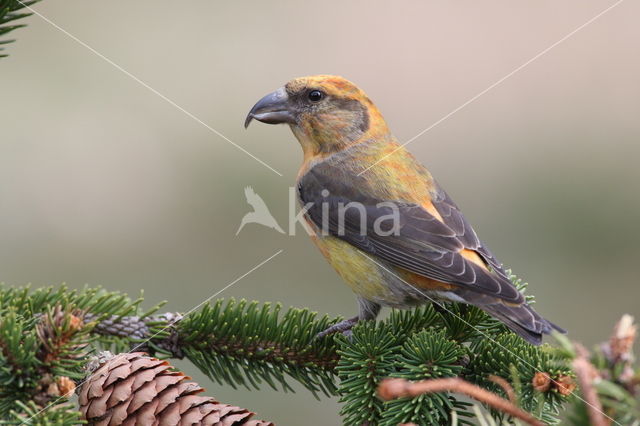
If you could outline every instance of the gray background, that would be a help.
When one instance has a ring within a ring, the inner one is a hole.
[[[288,128],[254,124],[247,132],[241,127],[246,113],[257,99],[296,76],[323,73],[341,74],[364,88],[383,112],[399,140],[406,141],[612,4],[604,1],[468,2],[295,2],[139,1],[47,0],[36,6],[38,11],[281,172],[276,175],[36,16],[28,19],[29,27],[14,33],[19,42],[9,47],[11,57],[0,60],[0,113],[3,137],[0,146],[0,279],[9,285],[92,284],[136,294],[144,288],[148,306],[168,299],[167,310],[186,311],[280,249],[285,252],[224,292],[223,296],[282,302],[286,306],[305,306],[323,313],[349,315],[355,311],[354,298],[300,230],[294,238],[251,224],[235,237],[241,217],[248,211],[242,188],[252,184],[284,227],[287,221],[288,187],[292,185],[302,154]],[[622,312],[638,313],[637,271],[640,240],[638,182],[640,82],[638,3],[628,0],[409,145],[455,199],[498,258],[530,283],[540,312],[570,330],[570,337],[592,345],[605,337]],[[337,400],[315,401],[305,390],[291,396],[271,391],[250,392],[212,385],[186,362],[182,366],[220,400],[257,410],[261,417],[288,424],[339,424]]]

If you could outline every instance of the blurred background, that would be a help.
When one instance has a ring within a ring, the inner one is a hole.
[[[400,142],[408,140],[612,4],[604,1],[468,2],[218,2],[195,0],[180,5],[166,0],[113,1],[45,0],[36,10],[280,172],[274,173],[37,16],[27,19],[29,27],[12,34],[19,42],[9,46],[10,57],[0,60],[0,242],[0,280],[9,285],[100,285],[136,296],[144,288],[147,307],[167,299],[166,310],[185,312],[282,248],[284,252],[224,292],[220,296],[273,301],[335,315],[351,315],[356,311],[355,299],[300,229],[293,238],[254,224],[235,234],[243,215],[250,210],[242,190],[249,184],[261,195],[285,230],[288,222],[288,192],[301,161],[301,150],[287,127],[255,124],[245,131],[242,126],[247,111],[262,96],[296,76],[325,73],[343,75],[361,86],[379,106]],[[537,310],[570,331],[570,337],[590,345],[604,339],[623,312],[639,315],[640,201],[640,123],[640,55],[639,3],[626,1],[408,145],[458,203],[498,258],[530,284],[529,292],[537,296]],[[286,425],[317,419],[316,424],[339,424],[337,399],[316,400],[304,389],[293,396],[265,389],[251,392],[213,385],[186,362],[180,366],[202,383],[216,399],[257,410],[259,416]]]

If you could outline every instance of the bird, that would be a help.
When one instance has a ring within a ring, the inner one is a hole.
[[[343,77],[330,75],[316,75],[296,78],[260,99],[249,112],[244,123],[246,129],[254,119],[263,123],[288,125],[302,148],[303,160],[296,178],[296,193],[304,212],[304,219],[313,231],[312,240],[330,264],[355,293],[358,304],[358,315],[332,325],[318,336],[341,332],[348,335],[356,322],[375,319],[383,306],[404,309],[431,302],[455,302],[476,306],[500,321],[530,344],[540,345],[544,334],[566,331],[536,313],[511,281],[503,266],[480,239],[457,205],[430,173],[393,135],[381,113],[364,91]]]
[[[253,207],[254,211],[248,213],[243,216],[241,223],[236,233],[236,237],[247,223],[257,223],[273,229],[283,234],[284,232],[270,212],[264,200],[255,192],[251,186],[246,186],[244,192],[248,204]]]

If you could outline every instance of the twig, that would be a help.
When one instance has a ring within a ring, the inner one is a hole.
[[[427,393],[450,392],[454,392],[464,394],[479,401],[487,404],[498,410],[506,413],[525,422],[526,424],[534,426],[544,426],[544,423],[539,420],[529,413],[519,408],[507,400],[478,386],[459,378],[442,378],[415,382],[409,382],[403,379],[385,379],[379,384],[378,392],[381,398],[387,400],[410,396],[412,397]]]
[[[607,426],[611,424],[604,416],[601,402],[593,385],[593,379],[598,376],[598,372],[588,359],[588,351],[582,345],[575,343],[576,356],[572,363],[573,368],[575,372],[582,391],[583,396],[586,402],[586,407],[591,426]]]
[[[506,379],[496,375],[489,375],[487,379],[501,387],[507,396],[510,402],[515,405],[517,404],[516,396],[513,388]]]
[[[626,313],[615,325],[612,335],[608,341],[601,344],[600,349],[609,363],[611,371],[618,371],[617,380],[630,394],[635,396],[638,392],[637,386],[640,379],[636,375],[633,364],[634,361],[633,348],[637,333],[637,326],[634,322],[634,318]]]

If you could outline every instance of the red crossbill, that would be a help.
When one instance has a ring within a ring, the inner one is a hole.
[[[393,136],[380,112],[364,92],[342,77],[321,75],[295,79],[258,101],[247,116],[245,127],[254,119],[270,124],[287,123],[303,148],[304,159],[297,178],[298,198],[306,211],[305,219],[314,231],[312,238],[324,256],[357,295],[359,315],[333,326],[321,334],[348,330],[359,320],[375,319],[382,306],[405,308],[435,300],[461,302],[479,307],[502,322],[530,343],[541,344],[542,335],[561,329],[536,313],[512,283],[502,266],[478,237],[457,206],[426,169]]]

